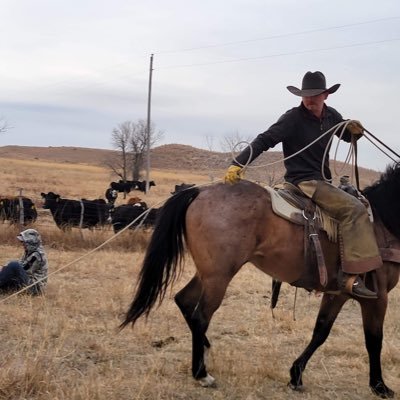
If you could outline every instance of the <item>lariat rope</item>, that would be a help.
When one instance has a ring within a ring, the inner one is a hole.
[[[251,144],[245,141],[240,142],[233,148],[232,153],[232,157],[235,162],[244,169],[249,168],[257,168],[266,167],[283,162],[292,158],[296,156],[301,153],[324,137],[330,133],[334,130],[334,133],[336,133],[338,129],[344,125],[347,125],[351,120],[345,121],[339,123],[325,132],[317,138],[296,152],[288,156],[273,162],[257,166],[253,166],[249,167],[251,160],[253,152]],[[233,153],[237,145],[242,143],[247,143],[250,148],[250,154],[248,159],[245,164],[239,163]],[[324,153],[324,158],[325,160],[326,153]]]
[[[287,157],[268,163],[256,166],[248,166],[252,160],[253,150],[250,142],[242,141],[237,143],[232,150],[232,158],[235,162],[237,164],[242,167],[244,172],[248,168],[263,168],[283,162],[296,156],[310,147],[328,134],[332,133],[324,153],[321,165],[321,172],[324,180],[329,181],[326,177],[323,168],[325,161],[328,156],[328,152],[332,143],[334,137],[337,136],[339,140],[336,146],[334,158],[334,171],[337,176],[339,175],[336,168],[337,160],[337,153],[340,145],[340,141],[349,123],[354,122],[353,120],[347,120],[339,123],[328,130],[301,149]],[[393,161],[397,163],[400,162],[392,157],[367,136],[370,136],[382,146],[391,151],[400,160],[400,155],[393,150],[376,137],[369,131],[363,127],[364,131],[362,135],[384,154]],[[245,142],[250,147],[250,153],[247,162],[244,164],[238,162],[234,153],[237,146]],[[351,159],[353,164],[356,156],[354,144],[350,144],[350,148],[343,166],[341,170],[343,170],[347,164],[349,164]],[[340,135],[338,133],[341,128]]]

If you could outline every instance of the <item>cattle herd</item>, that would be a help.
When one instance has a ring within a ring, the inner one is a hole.
[[[25,197],[19,196],[21,197],[5,198],[0,198],[0,220],[4,222],[5,221],[9,221],[12,223],[20,223],[23,225],[35,222],[37,218],[37,211],[35,206],[31,199]]]
[[[129,198],[128,204],[114,206],[120,192],[128,193],[132,190],[138,190],[146,193],[146,181],[111,182],[105,193],[105,199],[96,199],[92,200],[84,199],[75,200],[62,198],[59,194],[53,192],[41,193],[43,200],[43,209],[49,209],[57,227],[64,230],[74,227],[92,229],[96,227],[102,227],[111,224],[115,233],[128,226],[131,230],[137,227],[153,227],[159,210],[155,208],[148,208],[147,204],[138,197]],[[19,196],[14,198],[0,198],[0,220],[22,225],[28,225],[36,221],[38,215],[36,207],[32,200],[26,197]],[[171,195],[195,185],[182,183],[181,185],[175,185],[175,189]],[[154,181],[150,181],[148,187],[156,186]]]

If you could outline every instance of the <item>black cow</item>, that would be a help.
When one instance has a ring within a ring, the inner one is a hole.
[[[89,200],[85,199],[78,200],[62,199],[59,195],[51,192],[46,193],[41,193],[41,195],[44,200],[43,208],[50,209],[55,222],[58,227],[63,230],[71,227],[92,228],[98,225],[104,225],[107,221],[109,214],[109,208],[104,199]]]
[[[110,184],[110,188],[116,190],[117,192],[121,192],[128,193],[133,189],[134,189],[136,185],[136,181],[127,181],[125,182],[121,180],[118,182],[111,182]]]
[[[175,194],[183,190],[188,189],[196,185],[194,184],[189,184],[183,183],[179,185],[175,185],[175,190],[170,194]]]
[[[33,202],[30,198],[24,197],[14,197],[12,198],[0,198],[0,220],[4,221],[8,220],[12,223],[18,223],[22,222],[23,225],[26,225],[35,222],[37,218],[37,211],[35,206]]]
[[[128,225],[137,218],[139,219],[133,223],[128,229],[133,229],[140,224],[144,227],[153,227],[155,223],[158,213],[158,209],[150,209],[147,214],[143,214],[149,209],[142,206],[133,205],[125,204],[127,205],[116,206],[112,215],[112,221],[114,232],[117,233]]]
[[[146,193],[146,180],[142,181],[131,181],[134,182],[134,186],[133,189],[138,190],[144,193]],[[155,182],[152,180],[153,181],[149,181],[149,191],[151,187],[152,186],[156,186]]]

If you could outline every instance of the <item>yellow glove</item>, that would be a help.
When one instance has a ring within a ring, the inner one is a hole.
[[[238,183],[243,176],[243,171],[242,167],[231,165],[228,169],[224,177],[224,182],[226,183],[233,184]]]
[[[350,122],[349,122],[346,127],[349,132],[354,135],[362,135],[364,130],[364,129],[360,121],[354,120]]]

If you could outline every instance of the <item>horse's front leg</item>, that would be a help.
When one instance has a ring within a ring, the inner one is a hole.
[[[331,329],[343,305],[349,297],[343,296],[337,296],[326,294],[324,294],[320,307],[313,333],[311,341],[303,352],[294,362],[290,370],[291,379],[288,385],[290,387],[294,390],[301,390],[303,386],[302,379],[302,374],[306,367],[307,363],[314,353],[325,341],[329,335]]]
[[[374,394],[382,398],[394,398],[394,392],[385,384],[382,376],[381,361],[381,355],[383,336],[383,324],[387,307],[387,293],[382,293],[381,290],[378,300],[365,300],[361,302],[362,316],[366,347],[368,352],[370,365],[370,380],[369,384],[371,389]]]

